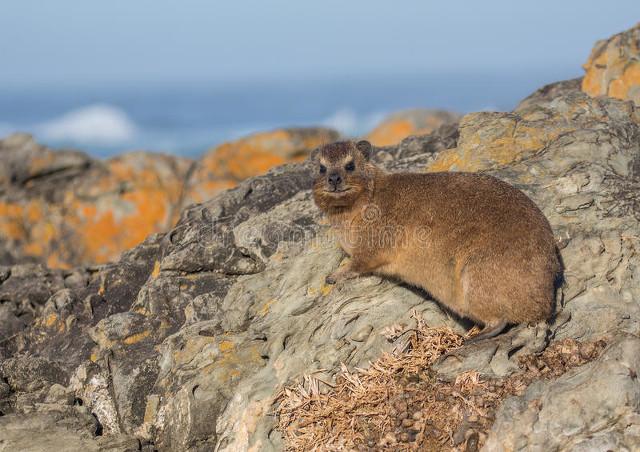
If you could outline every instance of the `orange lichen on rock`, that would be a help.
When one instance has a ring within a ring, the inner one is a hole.
[[[28,135],[15,135],[0,141],[0,147],[7,164],[0,171],[0,183],[17,194],[0,201],[0,239],[19,258],[37,258],[54,268],[66,268],[82,264],[98,264],[115,260],[124,251],[137,245],[150,235],[171,228],[185,205],[206,200],[220,191],[232,187],[245,178],[263,173],[276,165],[304,159],[315,147],[338,138],[338,133],[327,129],[283,129],[253,135],[230,143],[223,144],[208,153],[198,163],[179,157],[141,152],[127,153],[103,162],[93,161],[83,154],[73,151],[54,151],[38,144]]]
[[[262,174],[274,167],[284,163],[300,161],[307,157],[310,151],[319,146],[337,139],[338,135],[335,131],[322,128],[296,128],[292,129],[280,129],[272,131],[259,133],[231,142],[224,143],[207,152],[198,163],[189,182],[190,189],[187,195],[188,202],[202,202],[224,189],[232,187],[242,180],[252,176]]]
[[[459,129],[460,136],[457,147],[441,152],[429,166],[427,171],[478,171],[501,165],[506,165],[542,150],[548,143],[557,138],[562,130],[561,126],[556,129],[550,129],[534,121],[529,121],[522,116],[516,114],[491,112],[480,112],[464,116],[460,122]]]
[[[0,238],[12,244],[19,244],[23,255],[38,258],[46,256],[59,235],[55,222],[59,221],[59,212],[47,204],[43,199],[35,199],[8,201],[0,201]],[[63,264],[56,267],[69,267]]]
[[[366,137],[369,141],[376,146],[388,146],[397,144],[405,138],[411,135],[422,135],[430,133],[444,124],[453,123],[459,120],[459,115],[450,112],[438,110],[417,109],[400,112],[393,114],[386,118],[373,130]]]
[[[127,345],[133,345],[141,341],[150,336],[151,332],[150,330],[144,330],[144,331],[137,333],[131,334],[133,335],[128,336],[123,339],[123,343]]]
[[[582,84],[582,90],[592,96],[605,95],[624,100],[632,100],[636,105],[640,105],[640,23],[634,27],[624,32],[617,34],[606,40],[597,41],[584,67],[586,72]]]
[[[65,224],[78,241],[79,261],[102,263],[115,259],[122,252],[140,243],[150,234],[168,229],[175,222],[184,180],[190,164],[188,160],[168,156],[143,153],[132,153],[106,161],[105,166],[97,169],[73,189],[64,200],[66,213]]]
[[[606,120],[608,113],[596,103],[589,102],[589,97],[577,91],[572,101],[566,109],[556,109],[543,105],[526,105],[512,113],[498,112],[480,112],[464,115],[458,125],[458,138],[455,147],[441,151],[425,169],[430,172],[445,171],[480,171],[498,168],[517,162],[537,154],[552,145],[568,133],[575,131],[575,119],[583,115],[585,110],[590,110],[594,128]],[[636,120],[640,120],[637,110],[629,102],[620,108]]]
[[[10,196],[0,202],[0,238],[18,257],[40,259],[52,268],[66,268],[81,264],[102,263],[116,259],[121,252],[136,245],[153,233],[168,229],[175,221],[180,209],[183,187],[191,162],[182,158],[138,152],[127,154],[102,162],[92,162],[85,156],[69,151],[56,152],[38,145],[30,136],[18,135],[0,141],[0,148],[5,150],[4,157],[20,163],[12,163],[17,169],[1,178]],[[58,175],[59,179],[47,180]]]
[[[166,193],[158,190],[138,190],[124,194],[116,200],[118,206],[93,210],[94,215],[86,215],[91,209],[80,209],[85,215],[75,216],[71,221],[77,226],[76,232],[81,240],[83,251],[87,257],[91,256],[94,262],[101,263],[114,259],[124,250],[131,248],[144,240],[148,235],[171,227],[172,219],[168,213],[172,205]]]
[[[26,230],[24,226],[24,209],[20,205],[8,202],[0,202],[0,234],[7,240],[22,240],[26,238]]]

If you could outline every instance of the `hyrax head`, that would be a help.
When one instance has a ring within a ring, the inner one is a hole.
[[[353,202],[360,194],[366,190],[369,182],[371,165],[369,161],[371,150],[371,144],[367,141],[342,141],[329,144],[320,148],[315,158],[314,192],[319,207],[346,206]]]

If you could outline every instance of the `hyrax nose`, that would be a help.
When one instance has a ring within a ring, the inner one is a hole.
[[[328,182],[335,187],[337,187],[342,181],[342,180],[341,176],[337,173],[331,173],[328,177]]]

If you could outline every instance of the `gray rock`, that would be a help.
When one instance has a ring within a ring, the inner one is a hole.
[[[539,106],[552,101],[556,98],[571,93],[579,92],[581,88],[582,78],[573,79],[557,82],[546,85],[536,91],[521,101],[514,111],[518,112],[532,106]]]
[[[640,437],[638,429],[640,418],[640,385],[636,376],[640,370],[640,340],[635,336],[622,336],[608,348],[598,360],[567,373],[556,380],[531,385],[523,396],[510,398],[503,403],[485,446],[485,450],[523,450],[538,451],[561,450],[638,450],[640,446]]]
[[[104,447],[89,429],[66,431],[47,409],[69,414],[69,390],[94,415],[107,438],[137,438],[143,445],[168,450],[280,450],[284,447],[271,414],[276,396],[284,386],[310,374],[329,384],[342,364],[360,368],[395,346],[381,333],[388,327],[400,324],[410,327],[414,310],[434,326],[447,325],[462,333],[467,326],[444,311],[425,293],[390,280],[366,276],[338,286],[326,286],[323,279],[339,265],[343,257],[312,201],[310,190],[310,162],[279,167],[265,175],[251,179],[205,203],[188,207],[173,230],[151,237],[110,265],[57,274],[36,266],[11,266],[0,271],[0,292],[6,319],[17,335],[4,347],[3,371],[9,383],[6,406],[15,412],[2,421],[24,431],[41,427],[24,422],[25,412],[43,416],[50,429],[89,447]],[[458,126],[447,126],[427,136],[409,138],[397,146],[379,149],[374,158],[391,170],[448,168],[484,170],[524,190],[544,211],[555,230],[565,267],[564,283],[558,290],[558,318],[548,326],[515,328],[497,340],[461,349],[455,359],[445,358],[437,367],[441,377],[452,378],[470,368],[495,379],[512,373],[521,354],[541,351],[551,341],[566,338],[589,340],[606,337],[612,345],[601,358],[558,379],[534,383],[523,396],[506,400],[488,439],[487,449],[636,448],[638,432],[638,383],[635,377],[640,314],[640,240],[640,114],[632,104],[607,98],[591,99],[568,84],[531,96],[514,112],[465,115]],[[37,378],[27,379],[20,370],[31,365]]]
[[[94,417],[86,410],[80,407],[73,407],[66,411],[50,410],[27,415],[15,414],[0,417],[0,451],[48,452],[55,451],[65,452],[90,451],[131,452],[140,450],[140,443],[135,437],[121,435],[115,435],[108,437],[95,437],[97,425]]]

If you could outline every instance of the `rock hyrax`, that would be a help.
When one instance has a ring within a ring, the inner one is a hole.
[[[538,207],[521,191],[489,175],[457,172],[423,173],[387,173],[370,162],[371,145],[367,141],[353,142],[345,141],[322,146],[317,153],[313,192],[316,204],[327,216],[342,248],[351,258],[347,265],[327,277],[328,284],[367,273],[394,277],[424,289],[447,308],[484,326],[482,333],[475,338],[491,337],[501,332],[507,325],[548,319],[553,311],[555,283],[561,269],[555,241],[550,225]]]

